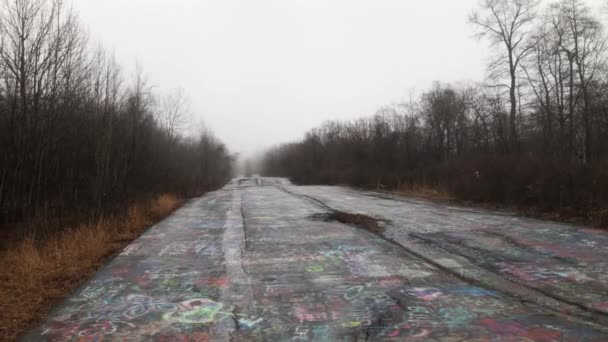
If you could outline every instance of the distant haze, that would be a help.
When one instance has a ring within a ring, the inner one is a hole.
[[[307,130],[329,119],[347,119],[373,114],[380,106],[401,101],[413,91],[426,88],[435,80],[449,82],[484,79],[487,45],[472,38],[473,28],[466,23],[467,14],[476,6],[477,0],[255,0],[164,0],[78,0],[73,3],[93,36],[115,53],[122,65],[134,65],[139,61],[152,85],[162,85],[161,92],[181,85],[189,96],[196,121],[203,120],[232,151],[247,155],[278,143],[297,139]]]

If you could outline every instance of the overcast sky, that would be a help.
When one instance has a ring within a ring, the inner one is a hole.
[[[74,5],[93,36],[114,52],[122,65],[132,68],[139,60],[151,84],[163,91],[182,86],[190,98],[196,120],[202,119],[232,151],[248,154],[272,145],[297,139],[307,130],[329,119],[356,118],[374,113],[380,106],[401,101],[414,89],[423,90],[435,80],[450,82],[483,79],[487,45],[472,38],[473,28],[466,23],[467,16],[478,0],[184,0],[74,0]]]

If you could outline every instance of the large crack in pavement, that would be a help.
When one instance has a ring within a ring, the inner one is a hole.
[[[605,324],[608,320],[608,315],[607,313],[593,308],[559,295],[550,291],[547,291],[541,288],[527,285],[526,283],[522,283],[518,278],[507,275],[499,275],[506,280],[516,283],[524,287],[541,293],[544,295],[567,304],[575,306],[586,312],[593,314],[596,321]],[[488,266],[478,262],[475,258],[469,257],[469,254],[458,251],[466,248],[474,250],[476,248],[469,247],[457,246],[451,243],[439,243],[433,239],[428,238],[423,236],[411,233],[410,237],[418,239],[423,242],[445,251],[447,253],[465,258],[471,263],[482,269],[497,274],[488,268]],[[478,252],[482,252],[484,250],[479,249]]]
[[[222,287],[220,298],[222,302],[227,303],[234,302],[236,298],[239,302],[233,304],[232,314],[232,318],[235,324],[235,330],[229,333],[230,337],[233,332],[241,330],[241,326],[238,315],[235,313],[239,308],[239,303],[253,303],[253,295],[251,285],[251,281],[244,267],[244,261],[246,257],[247,240],[247,236],[242,204],[243,196],[241,192],[236,189],[232,191],[232,203],[231,208],[227,211],[222,243],[227,276],[231,283],[230,287]],[[213,335],[217,337],[223,336],[224,338],[227,331],[222,327],[215,329]]]
[[[407,233],[408,237],[418,240],[423,243],[425,247],[418,246],[414,243],[404,244],[384,235],[384,226],[392,224],[389,219],[373,217],[359,213],[350,213],[335,209],[321,200],[312,196],[295,193],[279,185],[273,185],[283,192],[307,200],[328,211],[328,213],[315,216],[311,219],[323,219],[329,221],[335,221],[365,229],[391,243],[399,246],[419,258],[471,284],[495,290],[522,302],[537,305],[558,315],[564,315],[576,320],[583,324],[589,324],[608,333],[608,314],[547,291],[518,282],[516,278],[499,275],[470,258],[436,243],[432,240],[414,233]],[[506,239],[510,244],[521,246],[512,239]],[[438,259],[438,251],[442,251],[446,253]],[[430,252],[430,248],[436,248],[435,252]],[[453,261],[459,259],[458,263]]]

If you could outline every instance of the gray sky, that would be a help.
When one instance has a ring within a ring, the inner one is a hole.
[[[232,151],[248,154],[272,145],[297,139],[307,130],[329,119],[355,118],[371,114],[380,106],[401,101],[414,89],[426,89],[435,79],[448,82],[483,79],[487,45],[472,38],[473,29],[466,22],[467,15],[476,4],[476,0],[166,0],[74,0],[74,4],[92,35],[115,53],[122,65],[131,68],[139,61],[152,85],[158,85],[162,91],[182,86],[188,95],[197,120],[201,118]]]

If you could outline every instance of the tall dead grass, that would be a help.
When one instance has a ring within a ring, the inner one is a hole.
[[[134,204],[128,208],[126,215],[105,217],[93,222],[86,223],[63,231],[42,241],[38,241],[31,236],[0,252],[0,340],[12,341],[23,331],[31,325],[43,319],[50,308],[59,299],[63,298],[84,281],[110,257],[140,235],[150,224],[168,215],[180,205],[181,201],[173,195],[164,194],[147,204]]]
[[[162,217],[166,215],[166,213],[172,211],[176,207],[180,200],[175,196],[171,194],[161,194],[154,202],[151,207],[151,214],[157,217]]]
[[[422,198],[431,200],[446,201],[450,201],[455,199],[452,193],[445,189],[441,187],[437,186],[433,186],[418,184],[414,184],[410,186],[399,184],[394,191],[401,195]]]

